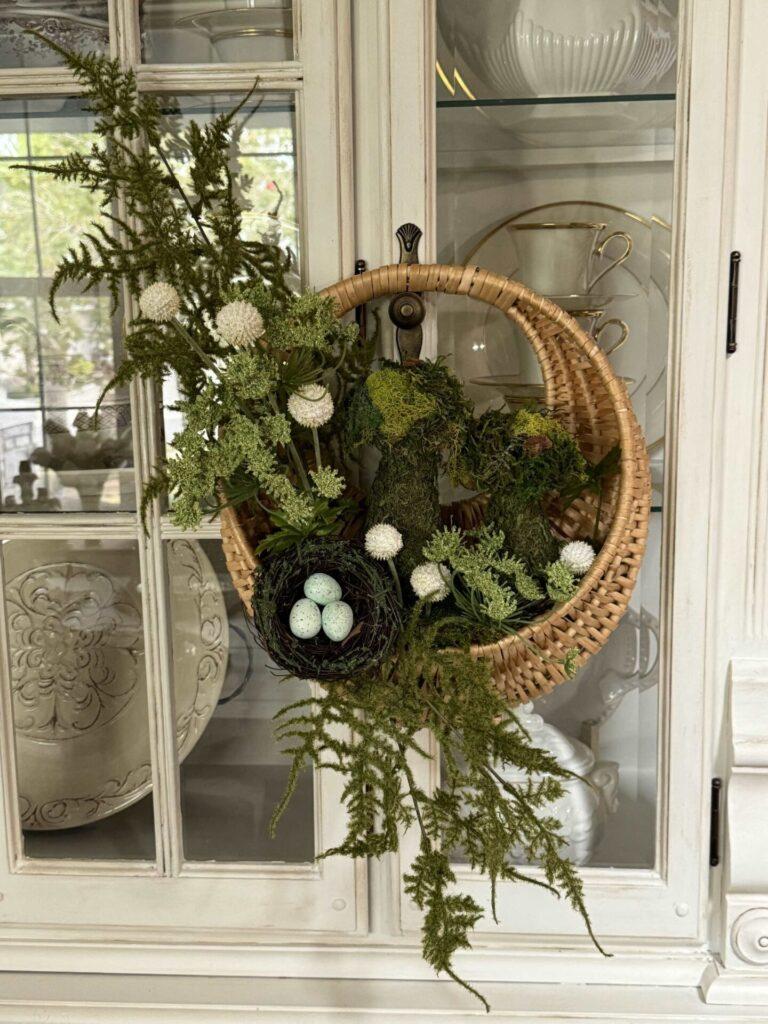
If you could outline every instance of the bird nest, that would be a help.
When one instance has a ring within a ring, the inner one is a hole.
[[[275,664],[297,677],[329,681],[345,679],[376,666],[385,658],[401,628],[400,606],[392,577],[367,555],[360,544],[349,540],[306,540],[277,556],[267,557],[262,564],[252,601],[252,623],[259,642]],[[352,630],[342,642],[331,641],[321,633],[310,639],[300,639],[291,632],[289,618],[292,607],[304,595],[303,586],[308,577],[319,572],[333,576],[342,587],[342,599],[353,608],[354,622]]]

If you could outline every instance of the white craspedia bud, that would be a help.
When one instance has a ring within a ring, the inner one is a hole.
[[[162,323],[172,320],[178,313],[182,304],[178,293],[172,285],[166,282],[158,281],[148,286],[141,294],[139,300],[139,307],[144,317],[155,322]]]
[[[289,396],[287,404],[289,415],[303,427],[315,428],[322,426],[330,420],[334,411],[334,406],[332,398],[327,388],[320,384],[315,383],[302,386],[295,392]]]
[[[370,556],[379,560],[386,560],[394,558],[403,547],[403,539],[401,534],[394,526],[382,523],[371,527],[365,534],[365,548]]]
[[[258,309],[250,303],[243,300],[235,300],[222,307],[218,312],[216,318],[216,326],[221,339],[228,344],[237,347],[247,346],[256,341],[264,332],[264,324],[263,319]]]
[[[559,560],[569,568],[575,575],[582,576],[589,570],[596,556],[594,551],[590,544],[584,541],[573,541],[566,544],[560,552]]]
[[[433,562],[426,562],[416,567],[412,572],[410,578],[411,585],[417,598],[434,602],[443,600],[449,593],[447,582],[450,574],[447,566]]]

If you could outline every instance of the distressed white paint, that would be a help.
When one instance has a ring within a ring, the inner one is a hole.
[[[763,858],[768,736],[762,679],[768,680],[768,589],[766,521],[768,418],[764,410],[768,250],[766,246],[768,7],[764,0],[682,0],[684,34],[677,135],[670,425],[664,567],[666,598],[660,789],[661,832],[654,871],[586,870],[587,903],[615,958],[604,962],[585,942],[578,917],[539,894],[506,889],[501,898],[502,928],[481,930],[473,951],[459,956],[459,968],[488,991],[502,1018],[521,1020],[763,1021],[768,1017],[768,983],[760,946],[768,889]],[[417,950],[418,919],[400,895],[396,860],[372,866],[371,931],[350,941],[349,933],[367,928],[366,872],[343,861],[312,865],[182,865],[159,539],[175,530],[155,517],[146,541],[132,516],[0,517],[0,537],[87,535],[134,538],[141,546],[151,667],[159,852],[157,863],[36,863],[20,860],[7,700],[4,707],[1,837],[9,854],[0,864],[0,963],[6,971],[91,971],[105,977],[0,976],[0,1021],[307,1020],[379,1020],[383,1011],[401,1021],[475,1019],[475,1004],[452,986],[433,981]],[[349,79],[350,8],[347,0],[304,0],[299,17],[301,62],[200,69],[169,66],[141,69],[141,87],[178,91],[246,88],[258,70],[264,87],[297,93],[304,235],[310,284],[321,286],[349,272],[355,255],[374,265],[396,257],[394,230],[407,219],[425,228],[424,259],[433,258],[435,233],[434,116],[434,0],[354,0],[356,179],[353,168]],[[728,859],[721,928],[708,946],[708,923],[717,920],[718,889],[708,904],[708,781],[726,747],[717,741],[725,698],[725,665],[738,654],[732,673]],[[726,364],[723,352],[726,254],[732,247],[743,251],[739,352]],[[76,92],[65,72],[0,72],[0,96]],[[158,446],[149,388],[136,392],[137,464],[145,479]],[[317,780],[317,841],[329,843],[342,834],[338,781]],[[135,6],[130,0],[109,0],[116,32],[116,55],[129,62],[139,54]],[[468,876],[461,880],[476,896],[485,896],[485,882]],[[645,161],[650,153],[634,148],[611,159]],[[556,151],[547,158],[566,167],[571,154]],[[212,975],[207,983],[184,975]]]

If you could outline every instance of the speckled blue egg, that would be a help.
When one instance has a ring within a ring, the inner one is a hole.
[[[341,642],[349,635],[354,623],[353,609],[345,602],[337,600],[326,605],[322,612],[322,630],[331,641]]]
[[[289,619],[289,627],[292,634],[300,639],[309,639],[317,635],[320,631],[322,623],[321,610],[315,602],[306,598],[302,598],[295,602],[290,612]]]
[[[342,594],[342,589],[339,583],[331,576],[322,572],[318,572],[311,575],[306,581],[303,588],[305,597],[313,601],[320,606],[324,606],[332,602],[341,600]]]

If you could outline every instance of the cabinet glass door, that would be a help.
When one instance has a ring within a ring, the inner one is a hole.
[[[162,393],[144,382],[110,392],[95,424],[93,414],[99,394],[121,363],[124,320],[136,314],[126,294],[114,310],[109,293],[83,293],[68,281],[60,291],[57,322],[46,298],[57,262],[98,213],[98,197],[11,164],[40,165],[91,146],[93,121],[75,78],[24,29],[38,29],[64,46],[115,53],[123,66],[134,70],[139,92],[155,94],[167,119],[161,146],[183,187],[191,188],[179,134],[193,119],[203,123],[239,103],[257,79],[259,84],[240,111],[230,157],[244,204],[243,231],[246,238],[279,244],[292,255],[293,287],[328,285],[349,270],[351,220],[343,228],[340,137],[347,129],[344,42],[348,27],[336,3],[118,2],[20,5],[0,16],[0,437],[0,554],[4,599],[0,604],[0,719],[3,728],[0,767],[0,884],[4,929],[98,926],[117,936],[124,929],[217,929],[350,932],[361,927],[360,867],[340,858],[315,865],[314,856],[343,835],[339,781],[308,770],[273,841],[268,835],[269,820],[287,782],[288,764],[272,738],[272,716],[281,705],[309,692],[308,682],[279,680],[257,646],[224,564],[216,523],[183,535],[158,504],[141,520],[136,498],[179,427],[175,381],[167,381]]]
[[[648,551],[629,611],[607,645],[569,684],[536,701],[533,713],[591,751],[599,798],[577,826],[592,833],[577,857],[584,864],[639,868],[654,867],[656,854],[660,574],[665,438],[677,36],[678,20],[664,4],[566,3],[482,3],[474,6],[442,0],[437,5],[437,259],[443,263],[472,263],[519,280],[569,311],[607,354],[616,373],[624,379],[651,453],[655,486]],[[438,306],[438,351],[450,359],[479,410],[536,400],[541,380],[533,350],[500,311],[453,299]],[[625,20],[625,7],[638,8],[639,32]]]
[[[457,0],[435,0],[433,22],[423,47],[435,74],[428,110],[424,165],[434,185],[425,213],[430,262],[476,265],[520,281],[564,308],[597,343],[625,384],[645,436],[652,468],[653,492],[648,547],[630,607],[605,647],[568,683],[518,710],[533,738],[586,780],[569,788],[558,808],[571,859],[582,868],[597,932],[604,935],[696,934],[690,895],[698,896],[697,814],[703,797],[695,778],[683,798],[674,759],[687,756],[678,744],[688,730],[700,728],[699,710],[683,709],[672,698],[675,641],[686,642],[671,624],[676,612],[676,560],[684,559],[685,540],[672,513],[677,482],[670,470],[670,454],[681,450],[675,370],[689,337],[681,303],[680,276],[686,232],[694,232],[689,196],[710,171],[690,156],[690,142],[702,121],[684,113],[694,88],[701,106],[710,87],[693,59],[693,3],[598,0],[576,5],[566,0],[488,0],[470,5]],[[457,296],[439,295],[433,300],[432,354],[445,358],[461,379],[478,412],[543,402],[544,391],[537,361],[525,338],[501,311]],[[502,887],[500,925],[482,924],[488,931],[578,934],[578,921],[520,885]],[[484,900],[484,885],[457,857],[456,872],[460,890]],[[410,928],[418,919],[405,899],[402,918]],[[701,232],[706,212],[700,206],[694,228]],[[433,769],[430,785],[440,785],[439,772]]]

